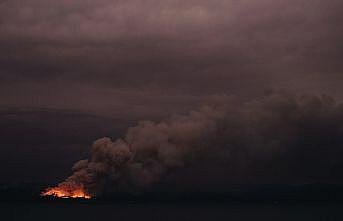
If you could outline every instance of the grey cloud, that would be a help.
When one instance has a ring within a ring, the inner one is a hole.
[[[145,190],[158,183],[173,173],[195,167],[204,165],[224,183],[287,183],[294,184],[312,182],[342,182],[342,147],[342,105],[329,96],[317,96],[309,95],[297,96],[284,92],[271,94],[259,99],[240,104],[227,97],[222,97],[223,101],[207,105],[186,115],[179,115],[158,123],[147,121],[140,122],[137,126],[129,128],[125,138],[113,141],[109,138],[103,138],[95,141],[92,147],[92,154],[90,158],[76,163],[73,168],[74,173],[58,186],[72,190],[81,188],[93,196],[121,191],[130,191]],[[195,173],[189,177],[197,179]],[[220,166],[219,173],[216,169]],[[211,175],[205,179],[211,179]]]

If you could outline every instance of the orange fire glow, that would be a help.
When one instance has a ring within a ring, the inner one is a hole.
[[[40,194],[43,196],[54,196],[60,198],[78,198],[91,199],[92,197],[91,195],[86,193],[82,188],[79,189],[67,190],[60,187],[56,187],[52,188],[49,188],[45,191]]]

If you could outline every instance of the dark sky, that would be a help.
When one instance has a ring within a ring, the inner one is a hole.
[[[319,92],[323,91],[339,96],[342,92],[341,86],[343,82],[342,72],[343,68],[342,60],[343,17],[341,10],[343,3],[339,0],[300,0],[224,1],[220,0],[208,1],[149,1],[76,0],[70,1],[31,0],[23,1],[2,1],[0,8],[0,28],[1,106],[24,106],[75,109],[113,114],[126,112],[130,115],[154,114],[150,107],[155,107],[156,113],[181,108],[202,96],[212,94],[227,94],[250,95],[265,89],[281,87]]]
[[[50,169],[58,165],[51,162],[54,152],[61,155],[58,166],[67,170],[74,160],[82,158],[88,147],[80,147],[101,136],[117,136],[139,119],[158,119],[176,113],[183,113],[212,96],[234,95],[244,100],[256,97],[269,90],[282,88],[300,93],[330,94],[339,100],[343,98],[343,16],[342,12],[343,4],[342,0],[261,0],[257,1],[243,0],[166,0],[162,1],[152,0],[141,1],[137,0],[0,0],[0,120],[3,137],[0,146],[4,151],[0,173],[5,180],[16,180],[23,167],[32,167],[36,175],[45,179],[55,179],[39,173],[39,168],[46,166],[42,159],[49,154]],[[62,158],[65,153],[69,153],[70,159]],[[43,154],[38,148],[45,148]]]

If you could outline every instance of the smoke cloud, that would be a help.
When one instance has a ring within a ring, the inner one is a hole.
[[[233,98],[224,96],[218,97],[186,115],[177,115],[158,123],[147,121],[140,122],[137,126],[129,128],[125,136],[116,140],[105,137],[95,141],[92,146],[92,153],[89,159],[78,161],[73,167],[73,174],[58,186],[62,188],[69,189],[81,188],[93,196],[122,191],[141,191],[156,185],[171,175],[198,165],[205,165],[224,180],[233,183],[258,182],[263,183],[278,182],[287,183],[310,182],[338,182],[342,180],[343,153],[342,149],[343,137],[343,104],[338,103],[332,98],[328,96],[304,95],[299,96],[286,92],[279,92],[266,95],[258,99],[244,103],[238,102]]]

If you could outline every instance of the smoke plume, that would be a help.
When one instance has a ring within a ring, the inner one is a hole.
[[[228,180],[233,183],[254,182],[268,183],[273,182],[329,182],[342,180],[341,170],[343,165],[342,147],[343,143],[343,105],[335,102],[333,98],[326,96],[304,95],[298,96],[285,92],[279,92],[270,94],[255,100],[242,103],[228,97],[220,97],[185,115],[178,115],[161,122],[141,121],[137,126],[129,128],[125,137],[114,140],[106,137],[96,140],[92,146],[92,152],[90,158],[77,162],[73,167],[73,174],[58,186],[67,189],[83,189],[92,196],[99,195],[109,192],[143,190],[157,184],[162,180],[181,169],[203,164],[214,169],[220,167],[220,175],[224,180]]]

